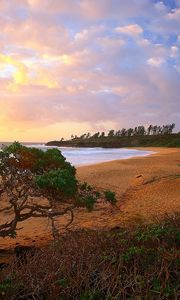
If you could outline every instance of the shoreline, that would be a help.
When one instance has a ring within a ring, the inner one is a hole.
[[[83,165],[76,168],[77,170],[77,176],[78,176],[80,180],[84,178],[84,174],[80,174],[86,172],[87,172],[87,176],[90,172],[89,170],[104,172],[108,171],[109,166],[111,168],[115,167],[115,169],[119,169],[123,166],[127,165],[129,166],[130,161],[134,162],[137,167],[140,163],[142,164],[146,162],[148,165],[148,160],[153,163],[152,158],[163,157],[167,155],[167,156],[175,154],[179,154],[179,164],[180,162],[180,148],[170,148],[164,147],[166,148],[158,147],[150,147],[149,146],[147,151],[152,151],[153,153],[146,155],[130,157],[131,158],[120,159],[103,162],[93,164]],[[142,150],[147,149],[147,148],[141,147],[135,147],[132,149],[138,150]],[[128,149],[130,148],[126,148],[124,149]],[[118,167],[116,167],[117,165],[118,163]]]
[[[128,157],[121,158],[115,159],[104,161],[92,163],[87,164],[75,165],[76,170],[77,169],[82,167],[86,167],[94,165],[94,166],[96,165],[112,162],[122,160],[127,160],[135,158],[144,157],[150,156],[157,153],[158,152],[155,152],[151,150],[146,150],[147,151],[153,152],[151,153],[139,155]],[[137,149],[137,147],[130,147],[132,148],[126,147],[122,147],[124,148],[116,148],[118,150],[119,149],[136,150],[141,151],[145,151],[145,149],[146,148],[141,149]],[[112,149],[116,149],[114,148],[112,148]]]
[[[155,156],[159,154],[164,154],[175,153],[177,149],[177,153],[178,152],[180,151],[180,148],[176,148],[160,147],[125,147],[121,148],[115,148],[118,149],[140,150],[143,151],[151,151],[152,153],[141,155],[124,158],[109,160],[110,161],[106,161],[95,163],[82,165],[76,166],[75,165],[76,169],[93,166],[111,163],[114,162],[122,161],[126,160],[130,160],[140,158],[144,158],[152,156]]]

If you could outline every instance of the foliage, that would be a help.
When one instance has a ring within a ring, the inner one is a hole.
[[[45,173],[46,174],[36,176],[35,181],[38,186],[42,189],[44,189],[53,194],[53,196],[57,195],[57,194],[62,197],[63,196],[69,197],[71,196],[73,197],[77,191],[77,181],[73,173],[66,169],[59,169],[55,170],[52,170]]]
[[[92,189],[92,187],[86,182],[82,182],[84,183],[80,184],[80,190],[83,191],[91,191]]]
[[[46,171],[52,170],[60,168],[63,169],[67,169],[74,174],[75,174],[75,168],[68,162],[66,160],[59,149],[49,149],[45,151],[41,150],[42,149],[26,147],[22,145],[18,142],[14,142],[13,144],[4,148],[3,151],[5,153],[14,154],[18,159],[18,168],[27,169],[31,171],[36,174],[42,174]]]
[[[77,200],[78,205],[82,205],[86,207],[89,212],[90,212],[93,210],[94,206],[98,200],[102,198],[103,200],[103,197],[106,202],[111,202],[105,197],[105,193],[111,192],[112,193],[111,191],[106,191],[102,194],[98,191],[97,191],[91,186],[86,182],[85,182],[79,185],[79,192]]]
[[[179,252],[179,240],[177,239],[180,229],[179,214],[175,214],[158,223],[145,226],[140,228],[121,229],[113,229],[106,231],[94,231],[84,230],[72,232],[60,238],[58,242],[45,248],[38,252],[36,256],[28,258],[26,264],[19,265],[16,261],[2,274],[2,282],[9,280],[11,283],[11,288],[6,286],[4,300],[11,299],[18,299],[18,296],[32,295],[36,299],[48,299],[81,300],[139,299],[163,300],[168,299],[178,300],[179,283],[179,266],[178,262]]]
[[[109,190],[104,192],[105,196],[105,199],[109,202],[114,205],[115,203],[116,205],[117,199],[116,201],[115,193]]]
[[[95,205],[97,199],[96,198],[94,195],[85,195],[84,197],[80,198],[79,199],[79,204],[85,205],[87,209],[89,212],[93,210],[94,206],[94,203]]]
[[[173,227],[168,226],[168,227],[163,224],[152,224],[154,225],[150,225],[146,231],[139,229],[137,232],[137,240],[140,241],[147,241],[153,239],[158,239],[162,237],[164,238],[172,233],[173,233]]]

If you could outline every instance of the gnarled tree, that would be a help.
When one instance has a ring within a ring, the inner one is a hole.
[[[46,151],[34,148],[28,148],[16,142],[9,146],[4,148],[0,153],[0,213],[9,212],[10,219],[0,223],[0,237],[4,237],[8,236],[12,237],[16,236],[18,224],[32,217],[40,217],[47,218],[51,221],[53,237],[56,238],[58,235],[58,231],[55,226],[55,217],[70,214],[70,219],[66,225],[66,227],[72,223],[73,219],[73,208],[80,206],[86,206],[90,211],[94,204],[102,195],[90,187],[86,184],[80,184],[76,179],[75,175],[76,171],[74,167],[69,163],[66,160],[58,149],[49,149]],[[41,204],[40,198],[46,199],[46,204]],[[107,201],[113,202],[106,197]],[[60,204],[57,209],[57,203]]]

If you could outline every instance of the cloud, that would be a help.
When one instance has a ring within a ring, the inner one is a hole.
[[[44,1],[36,0],[1,0],[0,5],[0,24],[1,28],[0,51],[0,86],[1,90],[0,101],[1,108],[0,119],[0,126],[4,137],[18,139],[18,134],[22,133],[23,139],[40,139],[47,140],[56,135],[53,130],[57,131],[57,138],[61,135],[68,135],[74,129],[78,134],[83,130],[107,130],[111,126],[117,129],[122,126],[134,126],[138,124],[175,122],[178,129],[180,125],[180,117],[177,113],[179,106],[179,74],[180,70],[179,51],[179,10],[178,6],[172,9],[163,2],[146,0],[141,1],[131,0],[122,1],[118,0],[81,0]]]
[[[137,24],[132,24],[128,25],[119,27],[116,27],[115,30],[116,32],[126,34],[132,36],[138,36],[143,33],[143,29]]]
[[[165,61],[163,58],[159,57],[152,57],[148,59],[147,62],[148,64],[154,67],[158,67],[162,65]]]
[[[171,46],[171,52],[170,57],[174,58],[178,57],[179,53],[179,48],[176,46]]]
[[[7,85],[7,88],[15,90],[18,85],[22,85],[27,84],[28,79],[27,78],[27,70],[24,64],[13,59],[12,57],[1,54],[0,55],[0,62],[2,65],[6,65],[15,67],[14,70],[14,72],[12,72],[13,81]],[[6,73],[6,71],[3,72]]]

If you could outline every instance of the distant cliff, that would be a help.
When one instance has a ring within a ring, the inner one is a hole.
[[[77,137],[70,140],[52,141],[46,143],[46,146],[70,147],[97,147],[110,148],[133,147],[180,147],[180,133],[173,133],[175,134],[158,135],[126,136],[113,136],[93,137],[85,138]]]

